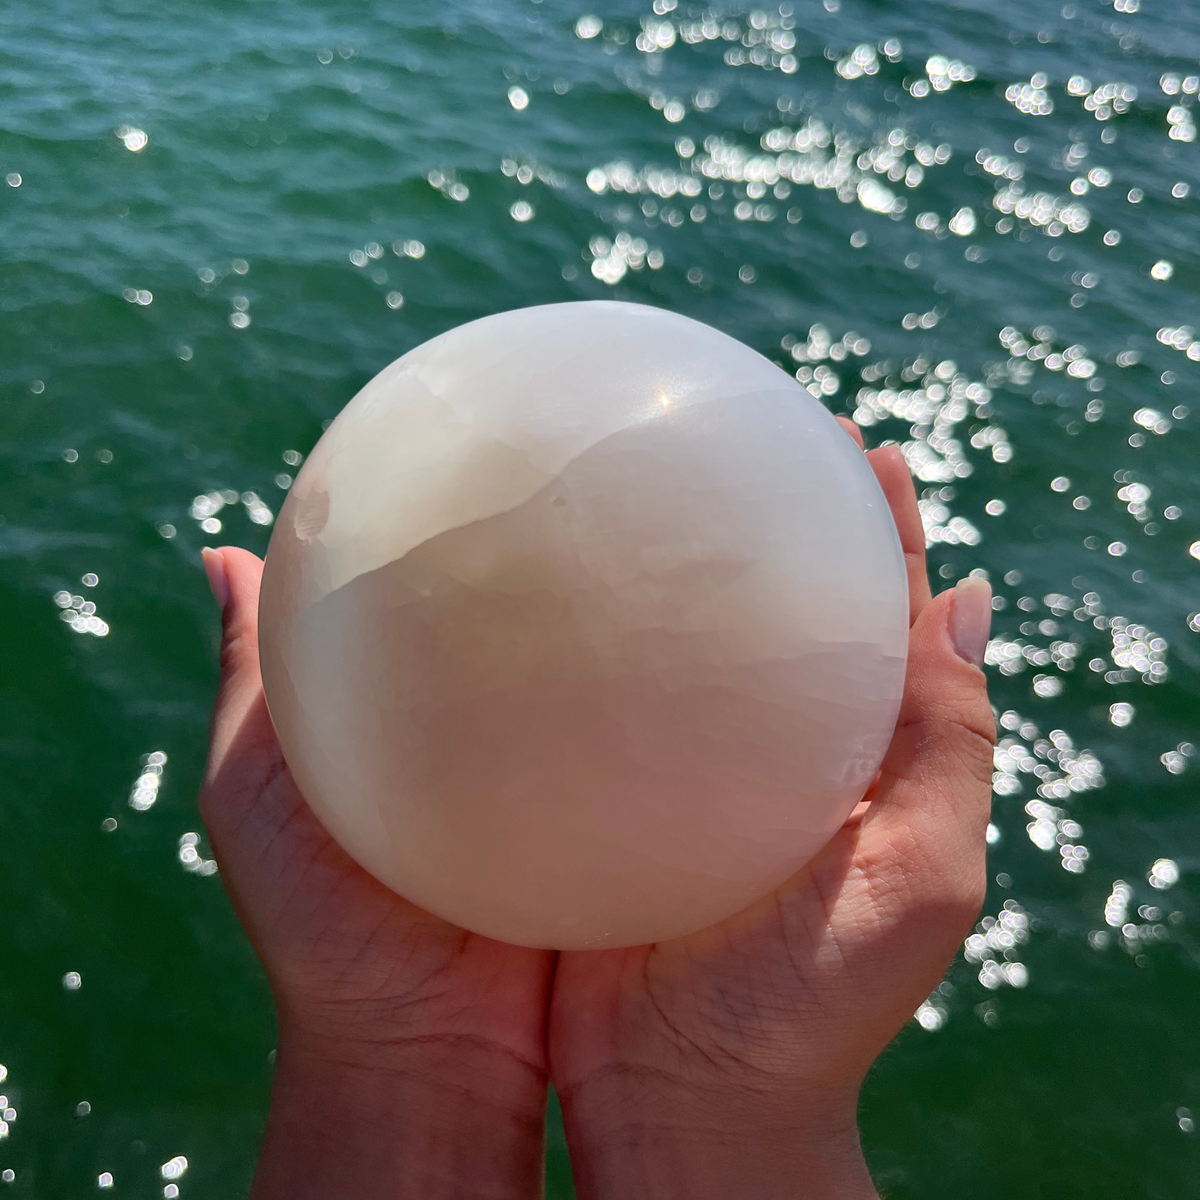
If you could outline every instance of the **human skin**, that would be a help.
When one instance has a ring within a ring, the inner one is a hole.
[[[563,953],[557,963],[549,1024],[549,1066],[562,1103],[580,1200],[637,1195],[651,1197],[864,1200],[876,1197],[859,1145],[856,1116],[859,1087],[873,1061],[937,984],[980,909],[985,893],[985,834],[991,796],[993,718],[980,665],[990,626],[991,593],[986,581],[970,579],[932,599],[925,567],[924,537],[911,479],[898,451],[869,454],[896,518],[909,570],[912,622],[908,676],[898,726],[876,782],[851,818],[820,854],[776,892],[726,922],[685,939],[623,950]]]
[[[679,941],[621,950],[555,954],[504,945],[455,928],[384,889],[339,849],[312,815],[286,769],[263,698],[258,666],[256,613],[261,561],[239,549],[206,551],[206,569],[223,614],[222,671],[201,808],[226,885],[271,982],[280,1021],[277,1078],[252,1200],[318,1197],[531,1197],[541,1195],[545,1096],[551,1076],[561,1098],[580,1200],[616,1197],[860,1199],[876,1196],[857,1140],[857,1094],[868,1067],[938,981],[982,905],[993,726],[980,664],[990,622],[990,588],[974,579],[931,599],[925,568],[924,540],[911,479],[899,451],[885,448],[867,455],[893,510],[908,563],[913,623],[906,690],[899,725],[877,781],[845,826],[812,862],[769,897],[726,922]]]
[[[544,1031],[555,956],[475,936],[429,915],[379,884],[340,849],[312,814],[286,767],[264,699],[258,665],[257,608],[262,562],[243,550],[206,551],[208,577],[223,612],[221,675],[200,807],[228,892],[268,976],[276,1002],[279,1040],[271,1105],[252,1200],[405,1197],[502,1200],[541,1194],[547,1073]]]

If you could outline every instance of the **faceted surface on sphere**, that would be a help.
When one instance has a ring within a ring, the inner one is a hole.
[[[380,372],[337,417],[301,470],[278,520],[267,559],[259,618],[265,693],[288,763],[311,806],[338,842],[367,870],[407,899],[467,929],[514,943],[563,949],[637,944],[684,935],[733,914],[778,886],[826,843],[872,780],[894,727],[904,674],[908,627],[904,561],[889,509],[863,455],[817,400],[775,364],[710,327],[651,307],[598,301],[533,308],[481,319],[424,344]]]

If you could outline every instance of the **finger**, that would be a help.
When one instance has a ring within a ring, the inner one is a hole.
[[[929,602],[912,628],[907,679],[897,728],[883,766],[867,822],[880,826],[886,838],[906,831],[913,843],[926,851],[981,855],[990,804],[994,722],[981,666],[991,624],[991,588],[983,579],[967,578]]]
[[[891,508],[905,557],[909,584],[910,606],[910,620],[914,623],[932,597],[927,572],[924,530],[911,473],[898,446],[888,446],[867,452],[867,458],[874,471]]]
[[[846,431],[856,443],[860,449],[864,449],[864,441],[861,431],[857,425],[848,418],[841,416],[837,416],[837,421]]]
[[[257,615],[259,590],[263,564],[255,555],[234,547],[203,550],[204,565],[214,596],[221,608],[223,631],[220,660],[221,670],[212,723],[208,778],[215,777],[236,739],[240,753],[257,743],[264,750],[273,750],[274,732],[262,701],[262,684],[259,666]]]

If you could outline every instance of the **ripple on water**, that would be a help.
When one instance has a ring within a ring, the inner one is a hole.
[[[1194,772],[1200,537],[1192,394],[1200,383],[1195,145],[1200,82],[1187,6],[1174,0],[970,9],[851,3],[689,6],[674,0],[623,0],[594,12],[449,0],[437,10],[367,1],[351,14],[198,4],[182,22],[143,7],[93,13],[52,0],[9,21],[0,77],[12,93],[0,154],[7,260],[0,274],[0,382],[7,404],[0,528],[5,588],[21,702],[5,719],[12,794],[31,798],[27,826],[12,829],[12,921],[30,950],[12,985],[21,1012],[66,999],[96,1045],[166,1081],[177,1075],[181,1012],[198,1061],[239,1061],[238,1087],[259,1088],[273,1036],[264,996],[247,1002],[246,957],[204,877],[216,871],[193,811],[215,636],[196,556],[218,540],[264,550],[278,506],[321,428],[364,381],[409,347],[461,321],[525,304],[610,296],[671,307],[715,324],[760,349],[876,445],[897,444],[913,474],[936,586],[976,572],[993,581],[995,626],[986,665],[998,718],[988,907],[943,982],[916,1011],[914,1035],[948,1048],[939,1070],[1001,1074],[1048,1129],[1073,1111],[1080,1155],[1046,1132],[1038,1167],[1048,1187],[1184,1194],[1175,1139],[1194,1135],[1197,1097],[1177,1053],[1192,1020],[1187,966],[1197,819],[1185,803]],[[183,1147],[235,1191],[255,1150],[255,1120],[232,1132],[164,1085],[134,1146],[39,1188],[186,1187],[187,1157],[151,1158]],[[1162,1111],[1105,1109],[1114,1082],[1083,1061],[1034,1097],[1004,1054],[1035,1052],[1039,1037],[1095,1048],[1129,1097],[1157,1088]],[[980,1099],[935,1161],[958,1192],[1013,1168]],[[31,1052],[20,1083],[48,1098],[75,1069]],[[58,1146],[54,1123],[23,1116],[4,1146]],[[918,1179],[910,1150],[869,1120],[867,1142]],[[882,1069],[921,1080],[922,1053],[901,1042]],[[1143,1046],[1136,1079],[1104,1045],[1114,1036]],[[1154,1152],[1126,1165],[1107,1150],[1136,1137]],[[998,1048],[992,1032],[1013,1016],[1027,1039]],[[119,952],[136,896],[139,945],[132,958]],[[82,1080],[53,1101],[79,1114]],[[889,1092],[890,1118],[921,1087]],[[52,843],[63,869],[33,871]],[[0,1138],[19,1106],[1,1096]],[[99,1113],[118,1103],[87,1088]]]

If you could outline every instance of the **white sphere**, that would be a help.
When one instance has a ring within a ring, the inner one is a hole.
[[[265,692],[290,769],[318,818],[357,862],[405,898],[466,929],[518,944],[565,949],[638,944],[685,935],[732,915],[786,880],[830,839],[873,779],[894,728],[905,671],[908,599],[903,556],[887,503],[864,457],[823,406],[781,368],[707,325],[651,307],[598,301],[531,308],[474,321],[422,345],[377,374],[338,416],[303,466],[275,525],[262,586],[260,637]]]

